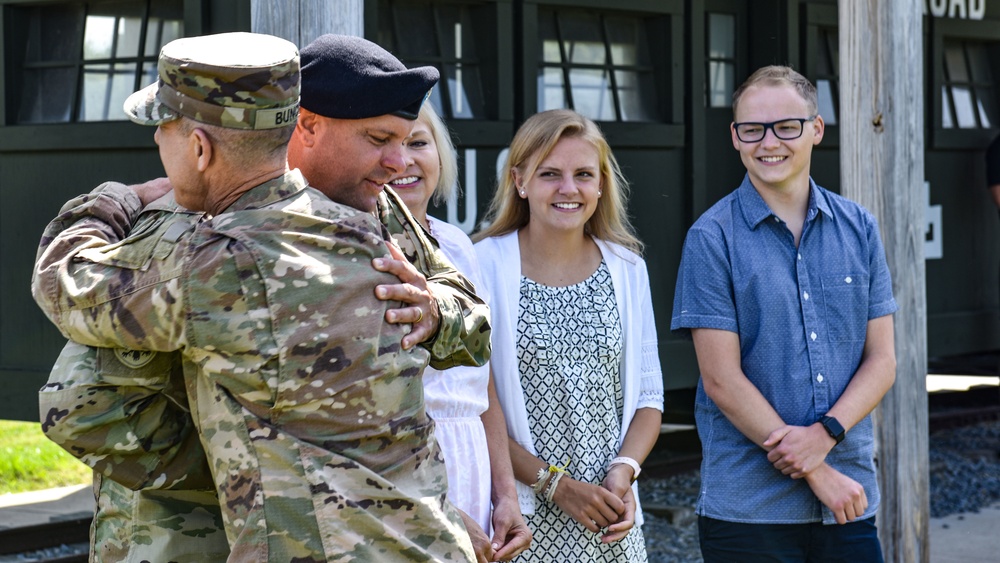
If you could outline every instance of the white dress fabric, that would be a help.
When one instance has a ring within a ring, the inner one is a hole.
[[[565,465],[569,475],[578,481],[599,485],[606,474],[608,462],[617,455],[623,397],[620,374],[622,346],[622,330],[609,270],[603,260],[599,268],[583,282],[568,287],[548,287],[522,277],[520,287],[517,352],[528,420],[540,458],[554,464]],[[553,554],[571,554],[574,561],[597,563],[644,563],[647,559],[641,527],[635,525],[626,537],[614,544],[601,543],[601,534],[592,533],[557,506],[539,498],[534,513],[526,517],[533,534],[533,547],[516,560],[523,563],[552,561]]]
[[[435,436],[444,455],[448,478],[448,500],[480,524],[487,534],[491,533],[490,519],[491,511],[491,469],[485,431],[480,416],[488,407],[489,366],[477,367],[458,366],[441,372],[428,366],[423,375],[425,404],[427,413],[435,422]],[[428,216],[430,231],[445,255],[477,288],[482,287],[478,261],[471,241],[465,233],[455,226]]]
[[[600,249],[611,278],[623,334],[620,375],[622,392],[621,426],[617,441],[619,449],[637,408],[663,409],[663,382],[658,353],[656,330],[646,264],[642,258],[633,252],[616,244],[594,239]],[[491,312],[492,346],[491,366],[500,404],[504,412],[510,437],[532,454],[537,455],[535,438],[529,426],[517,355],[517,322],[520,315],[519,305],[521,266],[517,231],[504,235],[485,239],[475,244],[484,286],[479,295],[485,295]],[[534,514],[537,498],[529,484],[517,482],[518,498],[523,515]],[[638,481],[632,485],[637,504],[636,526],[643,524]]]

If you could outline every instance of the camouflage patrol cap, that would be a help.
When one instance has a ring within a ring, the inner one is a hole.
[[[272,129],[293,125],[297,120],[300,86],[300,66],[298,49],[290,42],[271,35],[237,32],[177,39],[164,46],[159,54],[157,82],[129,96],[124,105],[125,112],[133,122],[143,125],[157,125],[184,116],[206,124],[237,129]]]

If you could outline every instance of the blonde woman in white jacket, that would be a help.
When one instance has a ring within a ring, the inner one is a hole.
[[[533,547],[517,561],[553,561],[571,557],[575,562],[646,562],[635,478],[659,435],[663,398],[663,388],[646,266],[624,210],[627,186],[604,137],[592,121],[570,110],[552,110],[530,117],[516,133],[491,206],[486,229],[474,237],[493,328],[491,372],[510,436],[510,450],[521,508],[533,533]]]

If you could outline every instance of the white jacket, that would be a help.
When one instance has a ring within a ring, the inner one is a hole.
[[[610,272],[622,326],[624,343],[621,372],[623,399],[623,416],[618,444],[619,448],[643,396],[642,407],[663,408],[663,384],[648,276],[645,261],[633,252],[619,245],[595,239]],[[537,455],[530,432],[516,354],[515,331],[519,314],[520,255],[517,231],[506,235],[485,239],[475,244],[482,274],[483,287],[480,295],[486,299],[491,311],[492,341],[491,366],[510,437],[531,453]],[[534,514],[535,495],[530,486],[517,482],[517,488],[522,514]],[[637,506],[636,523],[642,525],[642,518],[637,487],[633,486]]]

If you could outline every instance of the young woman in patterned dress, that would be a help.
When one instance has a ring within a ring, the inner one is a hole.
[[[493,356],[490,365],[510,436],[510,450],[521,508],[533,533],[533,545],[517,561],[645,562],[646,556],[635,478],[660,433],[663,391],[648,277],[639,242],[626,218],[627,185],[602,133],[592,121],[570,110],[552,110],[530,117],[516,133],[487,218],[488,227],[476,236],[476,249],[491,310]]]

